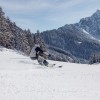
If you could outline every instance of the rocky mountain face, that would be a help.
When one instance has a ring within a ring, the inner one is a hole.
[[[66,25],[57,29],[42,32],[41,35],[44,39],[45,42],[48,46],[49,50],[52,50],[63,55],[63,53],[66,57],[64,57],[60,56],[62,60],[63,59],[66,59],[67,55],[69,54],[73,56],[70,56],[75,59],[75,60],[80,62],[82,63],[86,63],[89,59],[90,55],[95,52],[100,52],[100,41],[99,43],[100,37],[100,12],[98,9],[96,13],[95,13],[90,17],[85,18],[81,19],[79,23],[74,24]],[[53,53],[52,51],[53,55],[57,56],[60,54]],[[67,52],[67,54],[64,53]]]
[[[80,22],[76,24],[78,26],[86,31],[90,34],[95,38],[99,40],[100,40],[100,10],[97,10],[91,17],[87,17],[80,20]]]
[[[27,30],[23,30],[16,25],[16,23],[10,21],[10,20],[7,16],[7,19],[4,15],[4,11],[3,13],[1,6],[0,8],[0,46],[3,46],[7,48],[14,49],[24,52],[25,54],[29,54],[31,49],[34,45],[36,43],[40,43],[44,46],[45,45],[44,42],[40,36],[39,33],[35,34],[32,34],[29,29]]]

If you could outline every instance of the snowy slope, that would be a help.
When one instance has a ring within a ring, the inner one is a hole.
[[[93,37],[90,33],[89,34],[86,30],[82,29],[83,31],[87,36],[87,37],[97,41],[100,42],[100,40],[95,38],[96,37]]]
[[[33,61],[29,59],[29,57],[24,56],[12,50],[10,50],[3,48],[1,49],[0,47],[0,100],[100,100],[100,65],[93,65],[77,64],[61,62],[48,61],[52,63],[57,63],[57,65],[63,65],[63,67],[61,68],[49,68],[42,66],[38,65],[37,61]]]

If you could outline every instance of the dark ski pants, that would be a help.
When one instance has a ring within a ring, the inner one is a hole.
[[[36,57],[31,57],[32,60],[36,60],[37,59],[39,64],[41,65],[45,64],[43,65],[48,66],[49,63],[43,58],[43,61],[38,60],[38,58]]]

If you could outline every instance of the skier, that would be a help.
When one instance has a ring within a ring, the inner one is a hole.
[[[41,49],[40,45],[39,44],[35,44],[35,45],[32,49],[30,53],[30,57],[32,60],[36,60],[37,59],[39,64],[42,65],[49,66],[49,63],[45,60],[51,55]]]

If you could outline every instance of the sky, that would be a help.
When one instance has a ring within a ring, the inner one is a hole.
[[[16,25],[23,29],[30,29],[31,32],[35,34],[38,29],[41,32],[47,30],[56,29],[60,27],[65,25],[66,24],[71,24],[79,22],[80,19],[82,18],[91,16],[97,9],[100,9],[100,0],[0,0],[0,5],[5,13],[6,18],[8,16],[12,22],[16,22]]]

